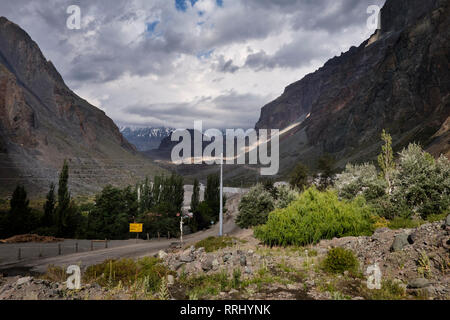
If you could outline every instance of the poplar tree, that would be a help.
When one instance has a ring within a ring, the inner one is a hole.
[[[390,134],[389,134],[383,129],[381,137],[384,142],[384,145],[382,145],[382,151],[378,158],[378,163],[381,169],[383,177],[387,184],[386,194],[390,195],[392,192],[392,182],[395,169],[395,165],[393,152],[392,145],[392,138]]]
[[[198,179],[195,179],[193,189],[193,193],[191,199],[191,212],[195,213],[197,209],[200,202],[200,187]]]
[[[56,202],[55,193],[55,184],[51,183],[49,192],[48,193],[46,197],[46,201],[43,208],[44,210],[43,225],[46,227],[50,227],[53,225],[54,221],[55,206]]]
[[[70,206],[71,198],[68,188],[69,170],[68,164],[65,159],[62,170],[59,177],[58,200],[58,204],[56,210],[56,221],[57,231],[59,236],[63,236],[65,224],[66,216],[71,213],[69,211]]]
[[[15,190],[10,201],[9,224],[11,233],[16,235],[27,232],[27,227],[30,213],[29,202],[25,188],[19,184]]]

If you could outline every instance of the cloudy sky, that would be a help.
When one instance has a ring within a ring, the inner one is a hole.
[[[367,21],[370,16],[367,10],[370,5],[383,6],[384,0],[129,0],[15,0],[0,2],[0,14],[20,25],[38,44],[46,57],[54,63],[71,89],[94,105],[105,111],[118,125],[145,126],[165,126],[177,128],[191,128],[195,120],[204,120],[204,127],[227,128],[252,128],[259,117],[261,107],[280,95],[286,86],[321,67],[327,60],[346,51],[353,45],[357,46],[371,35],[375,29],[368,28]],[[77,4],[81,10],[81,30],[67,29],[67,7]]]

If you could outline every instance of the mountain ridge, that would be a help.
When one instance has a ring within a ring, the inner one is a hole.
[[[71,189],[75,194],[96,192],[107,183],[124,184],[134,182],[135,176],[150,175],[163,170],[138,153],[135,147],[126,140],[112,120],[101,110],[93,106],[69,89],[51,61],[46,59],[38,46],[24,30],[4,17],[0,17],[0,177],[1,181],[0,192],[9,194],[17,184],[24,184],[32,194],[41,194],[47,190],[49,182],[56,182],[58,172],[62,166],[64,159],[68,159],[71,170]]]
[[[137,127],[121,126],[120,131],[125,138],[136,147],[139,151],[143,152],[156,149],[160,146],[162,140],[170,135],[175,129],[163,127]]]
[[[348,162],[357,162],[373,160],[379,150],[381,129],[386,129],[392,134],[395,150],[399,150],[410,142],[419,142],[436,157],[441,153],[450,156],[450,139],[448,129],[450,113],[450,97],[448,48],[450,24],[449,0],[422,1],[388,0],[381,11],[381,29],[359,46],[354,46],[340,56],[331,59],[315,72],[288,86],[282,95],[262,108],[260,118],[255,127],[282,129],[294,123],[300,118],[308,116],[303,122],[285,135],[280,142],[281,166],[285,174],[300,160],[313,167],[321,154],[328,153],[333,155],[339,160],[337,165],[343,167]]]

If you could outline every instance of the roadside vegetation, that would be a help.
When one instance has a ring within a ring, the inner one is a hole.
[[[196,249],[200,248],[204,248],[207,253],[213,252],[224,248],[233,246],[236,243],[241,241],[231,237],[209,237],[196,243],[195,246]]]
[[[184,181],[181,176],[174,174],[170,176],[155,176],[152,182],[148,179],[136,185],[123,188],[107,186],[92,199],[80,199],[76,200],[71,196],[69,188],[69,165],[65,161],[60,174],[58,185],[51,184],[45,200],[38,205],[31,206],[25,189],[22,185],[17,186],[9,202],[2,200],[0,204],[0,239],[22,234],[37,234],[43,236],[53,236],[61,238],[121,240],[130,238],[129,223],[143,223],[143,234],[153,238],[160,237],[178,237],[180,233],[180,222],[184,197]],[[195,181],[194,204],[192,212],[193,218],[185,218],[185,223],[194,232],[207,228],[218,221],[220,195],[218,175],[212,175],[208,177],[205,195],[205,201],[199,202],[199,182]]]
[[[305,245],[317,243],[321,240],[337,237],[371,235],[375,229],[385,227],[393,229],[408,228],[415,228],[425,223],[443,220],[450,211],[450,162],[445,156],[435,159],[418,145],[413,143],[405,148],[395,157],[392,147],[392,137],[384,130],[381,136],[383,143],[377,163],[349,164],[340,174],[335,174],[334,166],[335,160],[329,155],[325,155],[319,159],[315,173],[312,177],[308,176],[309,169],[300,163],[295,167],[290,176],[290,187],[272,188],[262,184],[255,186],[243,197],[239,207],[240,211],[236,221],[243,228],[254,228],[254,235],[264,243],[273,246]]]
[[[255,228],[255,236],[266,244],[273,246],[304,245],[315,244],[324,239],[331,239],[335,237],[370,235],[373,230],[371,219],[372,209],[365,204],[364,198],[358,198],[352,201],[340,201],[336,193],[330,190],[322,192],[312,187],[305,191],[285,209],[279,209],[270,213],[268,220],[266,224]]]

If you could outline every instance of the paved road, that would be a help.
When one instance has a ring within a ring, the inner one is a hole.
[[[44,273],[49,265],[65,267],[72,265],[81,265],[82,268],[92,265],[100,263],[108,259],[129,258],[137,258],[154,255],[160,250],[169,248],[172,243],[177,240],[174,239],[170,240],[153,240],[111,248],[54,257],[38,259],[33,259],[19,262],[0,265],[0,271],[9,274],[28,272],[39,273]],[[184,237],[184,244],[189,245],[208,237],[218,235],[219,226],[215,225],[209,229]],[[234,214],[227,217],[224,222],[224,234],[232,235],[240,230],[238,226],[234,223]]]

